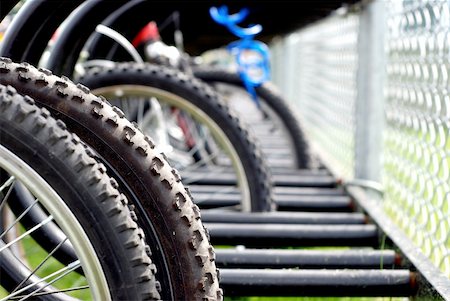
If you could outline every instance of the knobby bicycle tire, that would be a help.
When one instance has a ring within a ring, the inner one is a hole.
[[[73,214],[92,245],[107,281],[108,289],[112,300],[159,300],[159,295],[154,273],[155,269],[148,255],[143,233],[136,223],[129,208],[127,198],[111,185],[112,180],[97,161],[86,153],[84,147],[78,138],[67,131],[64,123],[51,117],[48,110],[37,107],[31,97],[19,95],[13,87],[0,85],[0,144],[4,155],[8,151],[38,174],[35,178],[27,176],[29,182],[38,181],[40,176],[61,198],[68,210],[62,212],[62,219],[69,219],[69,215]],[[2,273],[1,286],[8,287],[4,282],[21,281],[13,278],[21,275],[17,271],[24,266],[16,264],[1,253],[1,270],[9,273]],[[2,166],[1,175],[4,179],[6,174]],[[23,166],[20,170],[27,170]],[[61,299],[54,296],[56,300]]]
[[[200,219],[200,212],[197,206],[193,204],[190,192],[183,186],[179,173],[169,165],[163,154],[157,153],[152,139],[144,134],[133,124],[126,119],[120,109],[113,107],[105,100],[90,93],[88,88],[80,84],[75,85],[68,78],[53,76],[49,70],[39,69],[25,63],[15,63],[7,58],[0,58],[0,83],[13,85],[19,93],[32,96],[39,105],[46,107],[56,117],[64,121],[70,131],[76,134],[95,151],[97,156],[107,166],[109,173],[117,180],[116,185],[127,197],[132,204],[152,252],[152,258],[158,270],[158,278],[162,288],[161,295],[162,299],[191,300],[205,299],[212,300],[222,299],[222,292],[219,286],[214,251],[209,241],[209,236]]]
[[[211,118],[225,134],[234,148],[244,169],[250,193],[250,202],[249,206],[251,211],[268,211],[273,210],[275,205],[272,199],[271,188],[271,181],[268,169],[259,149],[245,126],[214,91],[206,84],[193,77],[174,69],[158,65],[130,63],[118,63],[113,67],[100,67],[91,69],[79,79],[81,83],[87,86],[92,90],[121,85],[151,87],[166,91],[182,98],[195,106],[197,110],[201,111]]]

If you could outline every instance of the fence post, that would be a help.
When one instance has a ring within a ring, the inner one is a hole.
[[[360,24],[358,40],[358,59],[356,113],[355,148],[355,178],[379,182],[380,178],[382,145],[382,134],[384,123],[384,98],[383,94],[385,75],[385,64],[384,35],[386,31],[385,4],[384,0],[377,0],[366,2],[360,16]]]

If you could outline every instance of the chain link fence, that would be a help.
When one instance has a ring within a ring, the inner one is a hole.
[[[309,138],[315,151],[321,155],[321,159],[340,177],[352,178],[354,170],[354,144],[355,122],[356,78],[358,59],[357,53],[358,15],[353,15],[344,18],[337,16],[325,20],[298,32],[292,34],[274,44],[272,54],[274,61],[274,76],[276,83],[286,94],[288,99],[294,102],[297,107]]]
[[[387,78],[386,93],[386,123],[384,143],[385,147],[384,158],[384,181],[386,193],[384,204],[387,211],[432,261],[436,265],[450,277],[450,212],[449,208],[450,192],[450,102],[449,94],[450,50],[449,1],[391,1],[387,20],[388,28],[388,37],[386,41],[387,64],[386,69]]]
[[[350,182],[361,176],[358,154],[368,152],[367,148],[361,149],[360,145],[381,145],[380,150],[370,161],[379,167],[380,176],[369,178],[381,183],[384,190],[383,208],[430,260],[437,267],[450,278],[450,39],[450,2],[442,0],[386,0],[368,2],[377,5],[377,10],[383,10],[382,19],[366,20],[374,17],[374,13],[367,13],[367,5],[358,11],[341,14],[337,12],[322,20],[272,43],[273,72],[274,80],[289,100],[295,103],[309,139],[324,163],[337,175]],[[375,103],[382,106],[381,115],[382,122],[371,122],[374,112],[370,107]],[[380,141],[365,142],[375,137],[359,131],[361,127],[380,133]],[[366,54],[373,49],[382,49],[374,54],[383,57],[381,65],[373,64],[371,55]],[[379,34],[382,30],[382,38],[366,38],[367,24],[378,29],[370,32]],[[381,87],[382,92],[377,95],[374,87]],[[380,77],[370,77],[375,72],[381,73]],[[365,102],[366,110],[357,109]]]

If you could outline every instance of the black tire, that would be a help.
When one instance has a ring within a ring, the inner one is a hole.
[[[156,153],[154,144],[151,138],[145,135],[126,119],[120,109],[113,107],[103,99],[90,93],[85,86],[73,84],[69,79],[52,75],[50,71],[36,68],[26,63],[18,64],[4,57],[0,62],[0,83],[9,84],[15,87],[20,93],[32,96],[38,104],[47,108],[58,118],[65,122],[69,130],[76,134],[95,151],[101,161],[105,163],[110,174],[117,180],[116,185],[135,207],[135,212],[152,251],[152,258],[158,270],[157,276],[162,288],[161,297],[165,300],[213,300],[222,299],[222,292],[219,287],[218,276],[214,260],[214,251],[206,231],[201,222],[199,209],[192,201],[189,191],[184,188],[178,172],[169,165],[163,155]]]
[[[310,156],[307,142],[299,121],[290,105],[283,98],[273,87],[270,82],[268,82],[256,88],[256,93],[260,100],[265,104],[278,116],[280,121],[284,122],[284,127],[287,131],[293,147],[294,149],[294,154],[297,158],[296,163],[296,168],[308,168],[310,164]],[[244,88],[243,82],[238,74],[230,71],[207,67],[198,67],[194,69],[193,75],[210,84],[219,83],[223,83]]]
[[[145,238],[141,230],[133,219],[127,204],[127,199],[114,188],[102,165],[86,153],[78,138],[67,131],[63,123],[52,118],[47,110],[38,108],[30,97],[22,97],[12,87],[0,85],[0,146],[4,156],[8,151],[16,158],[37,173],[36,179],[27,174],[28,181],[38,181],[38,176],[54,190],[67,207],[68,211],[60,211],[60,219],[54,218],[61,226],[61,219],[69,219],[69,213],[73,215],[90,242],[108,284],[108,290],[113,300],[156,300],[160,299],[154,273],[155,269],[146,251]],[[23,279],[23,266],[16,263],[18,256],[13,260],[1,251],[1,270],[9,273],[2,273],[1,285],[6,288],[13,282]],[[13,173],[16,169],[2,165],[0,172],[3,184],[6,175],[15,176],[17,181],[23,181],[24,177]],[[67,299],[54,295],[54,299]],[[3,160],[12,161],[5,156]],[[30,293],[29,289],[21,294]],[[79,242],[74,239],[72,243]]]
[[[122,85],[131,86],[144,86],[163,90],[182,98],[186,101],[195,106],[197,110],[204,112],[223,131],[235,150],[244,169],[250,193],[250,211],[269,211],[274,209],[271,192],[271,182],[267,167],[258,148],[243,124],[216,93],[207,85],[188,75],[173,69],[157,65],[129,63],[119,63],[113,67],[93,68],[80,78],[79,81],[93,90]]]

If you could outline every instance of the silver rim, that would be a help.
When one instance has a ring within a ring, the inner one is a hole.
[[[185,99],[170,92],[152,87],[137,85],[116,85],[112,86],[99,88],[92,91],[93,94],[102,95],[110,100],[126,97],[132,97],[138,99],[147,99],[156,98],[161,103],[176,107],[188,113],[197,122],[203,125],[208,129],[209,133],[214,139],[221,149],[228,157],[231,162],[233,170],[236,176],[237,184],[241,197],[241,211],[251,211],[251,197],[247,179],[244,168],[239,157],[232,144],[223,131],[216,123],[216,122]],[[219,191],[215,193],[221,193]]]
[[[55,221],[67,237],[67,239],[72,245],[78,257],[78,260],[57,271],[45,276],[40,275],[40,279],[44,285],[55,283],[71,272],[79,267],[82,267],[89,289],[91,297],[95,300],[111,300],[107,282],[100,263],[92,245],[82,227],[71,211],[60,197],[45,180],[17,156],[0,144],[0,167],[12,176],[4,183],[0,183],[0,190],[6,190],[10,189],[14,182],[19,182],[25,186],[36,198],[36,202],[43,206],[49,213],[49,217],[38,226],[42,226],[45,222]],[[19,300],[24,300],[32,296],[25,296],[20,294],[25,291],[23,288],[18,290],[5,297],[0,295],[1,301],[16,298]],[[5,252],[14,241],[4,244],[0,249]],[[16,239],[18,241],[26,237],[30,233],[30,229]],[[72,290],[75,288],[60,288],[60,291]],[[87,289],[87,286],[81,286],[77,289]],[[37,295],[43,291],[35,291]]]

